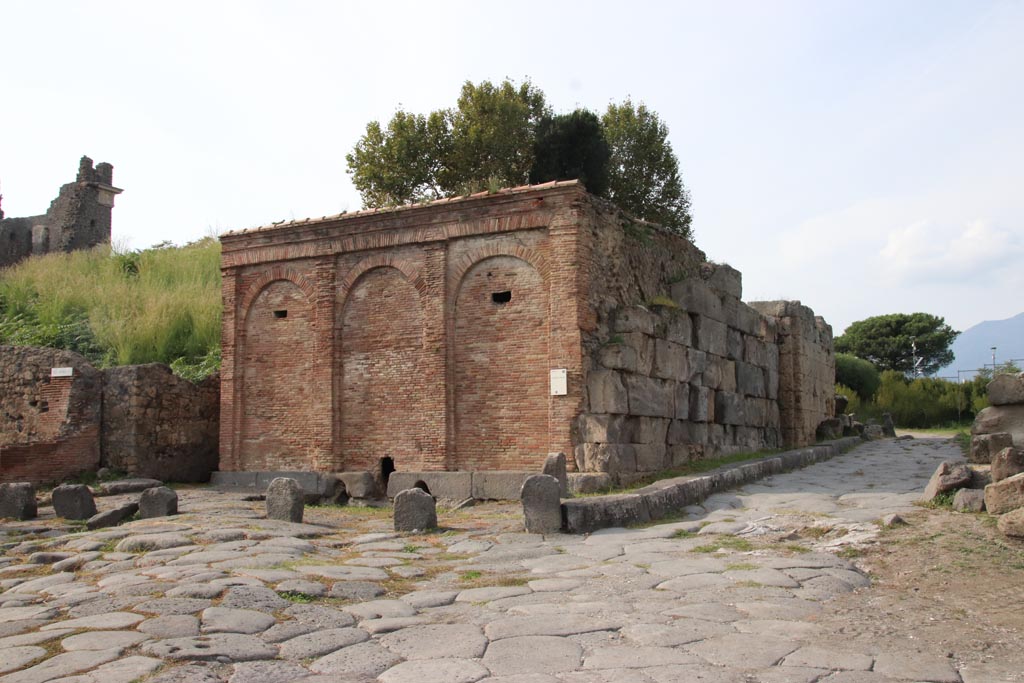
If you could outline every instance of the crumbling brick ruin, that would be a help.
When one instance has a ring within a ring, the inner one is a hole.
[[[415,472],[449,470],[539,470],[549,452],[568,453],[570,470],[607,473],[621,482],[692,459],[733,451],[812,443],[818,423],[832,414],[834,365],[830,327],[795,301],[743,305],[739,272],[710,263],[693,244],[658,227],[632,219],[607,202],[586,193],[578,182],[566,181],[403,207],[276,224],[222,236],[223,328],[221,471]]]
[[[98,370],[79,354],[55,349],[0,345],[0,482],[48,483],[62,481],[104,466],[138,476],[174,481],[206,481],[217,466],[217,438],[219,419],[219,378],[214,376],[197,385],[172,375],[168,367],[159,363]]]
[[[31,217],[4,218],[0,209],[0,268],[11,266],[32,255],[88,249],[100,244],[109,244],[111,239],[111,214],[115,196],[123,191],[112,185],[113,165],[103,162],[94,167],[91,158],[82,156],[76,181],[63,185],[45,214]]]

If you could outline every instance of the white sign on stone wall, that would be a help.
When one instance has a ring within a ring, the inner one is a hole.
[[[51,369],[51,378],[66,377],[73,377],[73,367],[58,367]]]
[[[550,372],[550,391],[552,396],[558,396],[567,395],[567,369],[552,369]]]

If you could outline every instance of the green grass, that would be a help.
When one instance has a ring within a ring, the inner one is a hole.
[[[278,591],[279,596],[293,603],[306,604],[314,602],[317,599],[313,596],[299,591]]]
[[[221,302],[219,241],[210,237],[182,247],[160,246],[140,251],[120,251],[106,247],[66,254],[53,254],[29,259],[0,273],[0,344],[49,346],[78,352],[100,367],[157,362],[169,363],[179,374],[194,380],[219,368]]]
[[[714,553],[722,549],[733,550],[743,552],[753,550],[754,546],[749,540],[730,536],[725,536],[713,543],[694,547],[691,552],[702,553]]]

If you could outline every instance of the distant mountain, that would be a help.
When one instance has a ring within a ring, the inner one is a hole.
[[[996,362],[999,364],[1011,359],[1024,359],[1024,312],[1004,320],[982,322],[962,332],[952,346],[955,357],[954,363],[938,371],[937,376],[955,376],[957,370],[975,370],[987,364],[991,365],[992,361],[991,347],[996,346]],[[1017,360],[1016,364],[1024,369],[1024,362]]]

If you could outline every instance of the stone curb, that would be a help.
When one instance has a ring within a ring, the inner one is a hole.
[[[725,466],[702,475],[661,480],[631,493],[570,499],[562,501],[563,533],[588,533],[605,528],[642,524],[667,517],[687,506],[699,503],[714,493],[736,488],[771,475],[778,474],[828,460],[863,442],[859,435],[839,439],[809,447],[788,451],[745,463]]]

